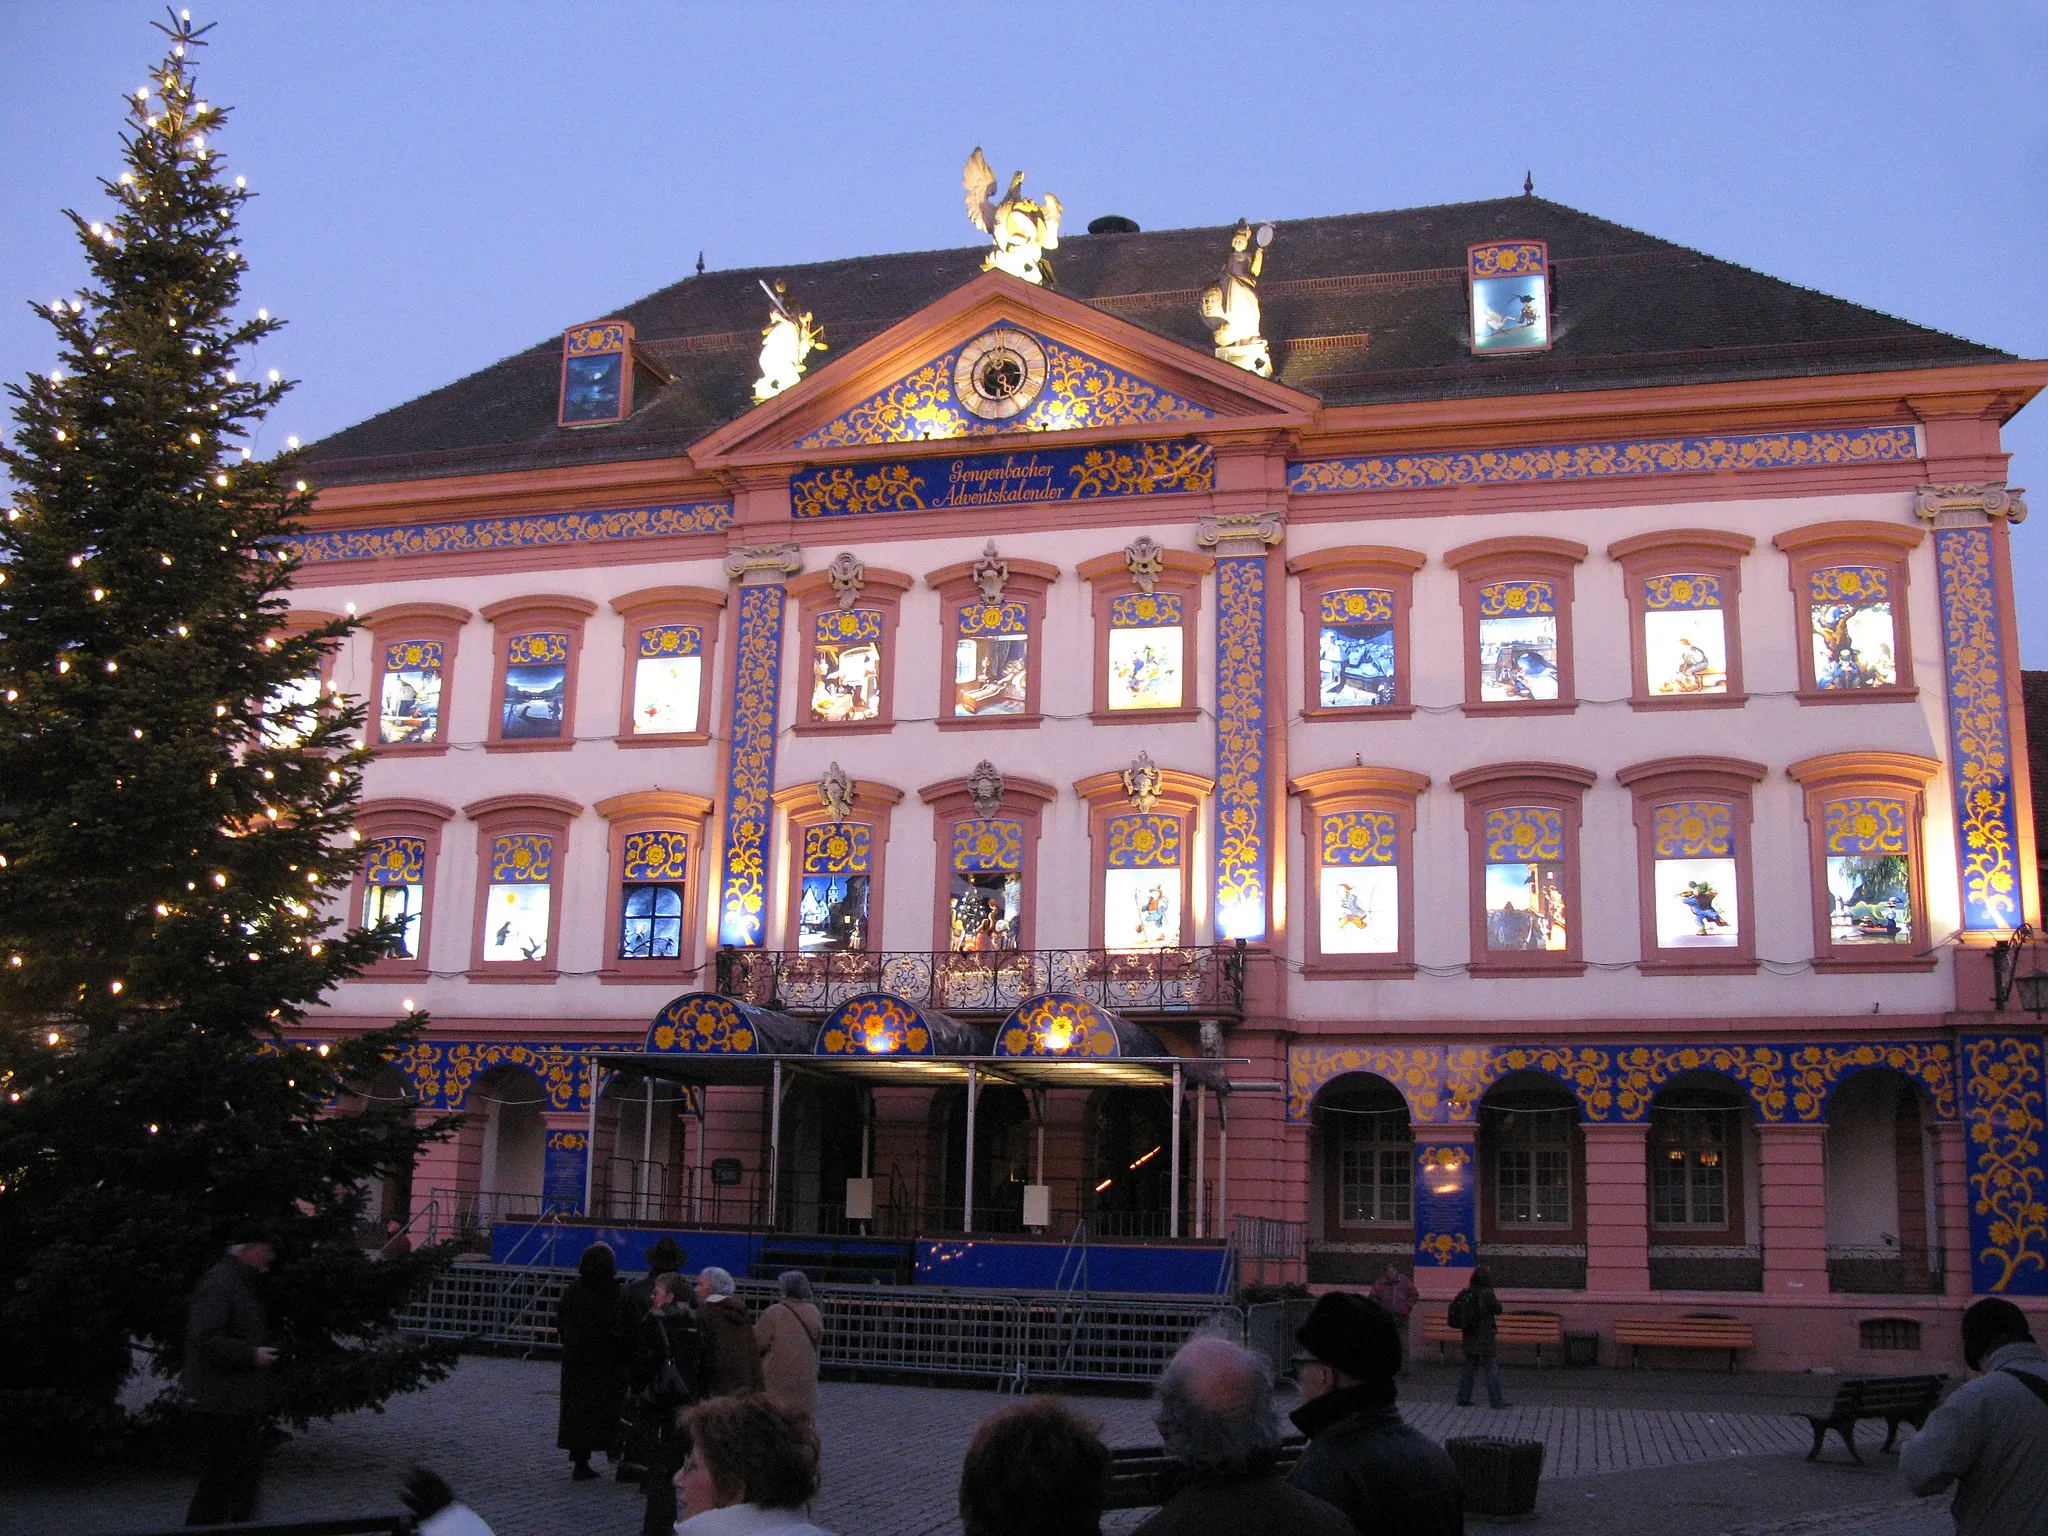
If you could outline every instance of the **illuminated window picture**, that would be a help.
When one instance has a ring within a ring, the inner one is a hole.
[[[1720,694],[1728,692],[1727,655],[1720,577],[1712,575],[1685,574],[1652,577],[1644,583],[1644,654],[1648,690],[1651,694],[1673,696]]]
[[[546,958],[550,891],[546,885],[492,884],[487,897],[483,958],[486,963],[537,961]]]
[[[1809,611],[1815,683],[1818,688],[1844,690],[1895,686],[1898,682],[1889,571],[1881,567],[1843,566],[1817,570],[1811,574]]]
[[[389,944],[385,954],[398,958],[417,958],[420,918],[424,889],[419,883],[370,885],[366,892],[363,920],[364,927],[375,927],[392,921],[401,924],[397,936]]]
[[[1825,809],[1826,878],[1829,893],[1831,941],[1836,945],[1908,944],[1913,942],[1908,830],[1909,807],[1902,801],[1874,798],[1857,798],[1828,803]]]
[[[366,928],[394,922],[400,925],[385,954],[393,958],[418,958],[419,934],[423,901],[426,843],[422,838],[396,837],[373,840],[366,845],[364,868],[365,894],[362,922]]]
[[[1131,593],[1118,596],[1112,602],[1108,646],[1107,704],[1110,710],[1138,710],[1181,707],[1184,696],[1183,647],[1183,605],[1181,597],[1167,594]]]
[[[1555,701],[1559,696],[1558,639],[1555,590],[1546,580],[1490,584],[1480,588],[1478,634],[1481,701],[1493,702]]]
[[[1739,915],[1736,904],[1736,872],[1734,859],[1659,859],[1654,861],[1654,892],[1657,945],[1663,949],[1708,949],[1736,947],[1739,937]]]
[[[878,610],[834,610],[817,616],[815,631],[811,709],[814,718],[821,721],[856,722],[878,718],[880,706],[882,615]]]
[[[434,741],[438,732],[444,650],[441,641],[416,641],[391,644],[387,649],[379,703],[378,739],[383,745]]]
[[[509,642],[501,705],[501,736],[507,740],[560,738],[564,728],[569,636],[561,634],[529,634],[515,637]]]
[[[803,875],[799,916],[799,951],[809,953],[866,950],[869,919],[869,876],[864,874],[824,875]]]
[[[1470,298],[1473,351],[1481,353],[1542,349],[1551,343],[1547,282],[1547,249],[1541,241],[1508,241],[1474,246],[1469,249]]]
[[[957,640],[955,655],[955,714],[969,716],[1012,715],[1025,711],[1028,677],[1028,639],[1022,634]]]
[[[311,673],[282,685],[272,693],[263,707],[261,731],[264,744],[276,748],[289,748],[299,745],[312,721],[312,711],[320,695],[320,681],[317,673]]]
[[[1486,821],[1486,862],[1483,874],[1487,948],[1491,951],[1564,951],[1568,946],[1568,918],[1564,894],[1563,813],[1549,807],[1511,807],[1488,811]]]
[[[549,837],[531,834],[500,835],[493,840],[483,929],[483,960],[487,963],[534,962],[546,959],[550,906],[553,843]]]
[[[1112,950],[1153,950],[1179,946],[1181,930],[1181,871],[1177,868],[1108,869],[1105,876],[1105,947]]]
[[[1395,702],[1395,651],[1393,621],[1393,594],[1377,588],[1328,592],[1321,597],[1319,644],[1320,676],[1318,702],[1323,708],[1387,706]]]
[[[698,728],[702,662],[700,629],[681,626],[660,626],[640,631],[635,665],[632,716],[632,733],[650,735],[695,732]]]
[[[956,870],[952,876],[949,903],[950,948],[959,952],[1007,951],[1020,947],[1022,886],[1021,873],[1004,871],[969,872]]]
[[[566,423],[615,420],[620,414],[623,400],[624,353],[613,353],[570,358],[566,361],[561,419]]]
[[[674,959],[681,953],[684,900],[683,888],[670,884],[628,884],[623,890],[619,957],[623,959]]]
[[[1323,867],[1320,877],[1320,948],[1324,954],[1369,953],[1387,954],[1398,950],[1398,872],[1393,866]]]
[[[1708,949],[1737,947],[1740,933],[1740,915],[1737,910],[1732,806],[1728,802],[1705,800],[1660,804],[1652,810],[1653,910],[1658,949]]]

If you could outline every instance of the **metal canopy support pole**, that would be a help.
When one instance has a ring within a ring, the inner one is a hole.
[[[1216,1205],[1216,1223],[1218,1230],[1227,1236],[1229,1231],[1228,1222],[1227,1184],[1228,1170],[1227,1152],[1228,1148],[1227,1095],[1219,1095],[1217,1103],[1219,1126],[1218,1193]]]
[[[589,1100],[582,1202],[582,1214],[587,1215],[592,1213],[598,1108],[606,1074],[593,1055],[589,1059]]]
[[[1199,1084],[1195,1088],[1196,1123],[1195,1128],[1194,1176],[1194,1237],[1204,1238],[1208,1235],[1206,1217],[1206,1120],[1207,1094]]]
[[[1171,1091],[1170,1192],[1169,1236],[1176,1239],[1180,1234],[1181,1165],[1183,1070],[1177,1062],[1172,1070]]]
[[[650,1076],[644,1079],[645,1089],[641,1165],[637,1181],[639,1193],[638,1216],[643,1221],[647,1219],[650,1190],[648,1186],[651,1168],[652,1140],[652,1124],[655,1105],[655,1079]]]
[[[783,1062],[778,1058],[772,1063],[770,1150],[767,1184],[768,1202],[766,1225],[771,1232],[775,1230],[779,1209],[779,1158],[783,1084]]]
[[[1035,1151],[1033,1174],[1033,1184],[1044,1185],[1045,1115],[1045,1089],[1033,1089],[1036,1126]]]
[[[973,1230],[976,1120],[979,1080],[977,1067],[970,1063],[967,1074],[967,1096],[966,1103],[963,1232],[970,1235]]]
[[[861,1178],[866,1179],[871,1176],[871,1167],[875,1117],[874,1088],[869,1084],[865,1089],[862,1102],[863,1116],[861,1155]]]

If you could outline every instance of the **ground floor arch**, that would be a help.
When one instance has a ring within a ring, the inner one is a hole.
[[[1941,1228],[1934,1146],[1924,1089],[1904,1073],[1881,1067],[1860,1071],[1842,1081],[1829,1100],[1825,1142],[1827,1247],[1830,1290],[1850,1294],[1937,1294],[1943,1287],[1945,1257],[1938,1239]]]

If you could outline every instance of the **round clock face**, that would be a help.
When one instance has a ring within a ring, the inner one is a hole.
[[[963,348],[954,370],[954,391],[963,408],[986,420],[1007,420],[1026,410],[1042,393],[1046,374],[1045,349],[1031,336],[1016,329],[998,328],[977,337]]]

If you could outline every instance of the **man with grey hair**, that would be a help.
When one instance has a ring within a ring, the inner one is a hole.
[[[700,1271],[696,1279],[697,1319],[708,1343],[708,1395],[717,1396],[762,1389],[763,1379],[755,1342],[751,1314],[745,1302],[736,1296],[733,1276],[724,1268],[708,1266]]]
[[[1272,1375],[1265,1359],[1221,1337],[1203,1334],[1185,1343],[1161,1376],[1155,1392],[1155,1416],[1166,1450],[1181,1463],[1176,1489],[1157,1512],[1136,1530],[1141,1536],[1357,1536],[1345,1514],[1323,1500],[1290,1486],[1275,1470],[1281,1436],[1274,1412]]]

